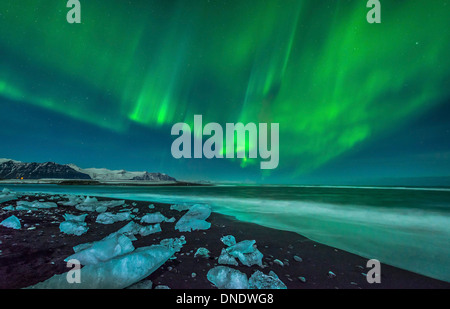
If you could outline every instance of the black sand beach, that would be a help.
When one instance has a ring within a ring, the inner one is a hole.
[[[449,289],[450,284],[397,268],[381,264],[381,284],[368,284],[365,274],[370,270],[365,267],[368,259],[312,241],[295,233],[272,229],[253,224],[241,222],[229,217],[213,213],[206,221],[211,222],[211,228],[203,231],[179,232],[174,229],[175,223],[161,222],[162,232],[143,237],[137,235],[137,240],[133,242],[135,248],[157,244],[163,239],[185,236],[186,242],[181,251],[175,254],[176,259],[169,260],[146,279],[152,281],[152,288],[163,285],[173,289],[213,289],[217,288],[207,279],[208,270],[219,265],[217,260],[224,245],[219,238],[226,235],[233,235],[238,242],[244,240],[256,240],[257,249],[263,254],[263,268],[256,266],[248,267],[241,264],[231,267],[245,273],[250,277],[257,269],[266,274],[273,270],[288,289]],[[0,289],[18,289],[27,287],[43,281],[55,275],[67,272],[65,258],[73,254],[73,247],[80,244],[97,241],[125,226],[129,222],[120,222],[108,225],[96,223],[97,212],[89,213],[85,221],[89,228],[88,232],[80,236],[66,235],[60,231],[59,226],[65,213],[79,215],[86,213],[69,206],[61,206],[54,208],[32,212],[0,209],[0,222],[13,214],[20,219],[23,228],[16,230],[0,226]],[[160,212],[168,218],[174,217],[177,221],[185,212],[170,210],[170,205],[154,203],[155,209],[149,210],[149,202],[127,201],[127,205],[136,204],[132,207],[140,210],[134,214],[141,217],[149,212]],[[193,257],[199,247],[207,248],[210,252],[210,258]],[[22,200],[28,197],[27,201],[46,200],[50,197],[30,195],[19,198]],[[18,200],[1,204],[15,206]],[[283,262],[283,266],[273,261],[277,259]],[[294,256],[301,257],[302,261],[298,261]],[[51,202],[57,202],[64,199],[55,199]],[[330,270],[336,276],[329,276]],[[120,209],[111,209],[115,213]],[[96,198],[100,201],[108,199]]]

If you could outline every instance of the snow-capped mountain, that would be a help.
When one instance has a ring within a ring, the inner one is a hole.
[[[110,170],[103,168],[91,168],[83,169],[73,164],[62,165],[53,162],[39,163],[25,163],[9,159],[0,159],[0,179],[64,179],[85,180],[110,181],[138,181],[161,182],[174,182],[176,179],[165,174],[159,173],[137,172],[130,172],[123,170]]]
[[[77,171],[66,165],[63,165],[51,162],[41,163],[23,163],[23,162],[5,159],[0,159],[0,179],[90,179],[92,178],[88,175]]]
[[[129,181],[133,180],[138,181],[176,181],[176,179],[165,174],[160,173],[138,172],[131,172],[124,170],[111,170],[103,168],[91,168],[83,169],[73,164],[69,164],[68,166],[77,171],[89,175],[93,180],[104,181]]]

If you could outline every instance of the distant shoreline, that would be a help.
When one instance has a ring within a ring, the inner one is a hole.
[[[0,185],[22,185],[45,184],[62,185],[69,186],[73,185],[82,186],[153,186],[213,186],[213,184],[204,183],[200,183],[180,181],[155,182],[145,181],[108,181],[104,182],[96,180],[78,180],[56,179],[47,179],[19,180],[10,179],[6,180],[0,180]]]

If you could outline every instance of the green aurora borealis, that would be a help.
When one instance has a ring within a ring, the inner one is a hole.
[[[136,124],[148,129],[148,133],[165,131],[169,140],[171,126],[178,122],[192,123],[194,113],[203,115],[204,122],[280,123],[280,170],[295,178],[313,170],[350,151],[356,146],[410,121],[450,97],[450,1],[382,1],[382,24],[369,24],[366,20],[366,1],[354,0],[343,1],[327,0],[284,0],[106,1],[94,0],[82,1],[82,24],[67,24],[66,19],[66,1],[1,0],[0,10],[0,98],[14,101],[18,105],[33,105],[118,134],[125,134]],[[231,162],[244,168],[257,169],[259,165],[249,160]]]

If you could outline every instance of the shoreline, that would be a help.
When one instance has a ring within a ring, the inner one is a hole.
[[[160,182],[138,181],[110,181],[88,180],[78,180],[56,179],[47,179],[25,180],[0,180],[0,185],[33,185],[37,184],[50,185],[73,186],[137,186],[147,187],[166,186],[212,186],[215,184],[203,183],[199,183],[183,181]]]
[[[366,268],[367,259],[348,252],[315,242],[294,232],[283,231],[237,220],[232,217],[214,213],[206,220],[211,223],[211,229],[181,233],[173,228],[176,223],[162,222],[161,226],[162,232],[142,237],[138,235],[133,243],[135,248],[157,244],[164,239],[185,236],[186,243],[173,261],[169,260],[143,281],[151,280],[153,287],[160,285],[167,286],[173,289],[210,289],[215,287],[207,278],[208,271],[219,264],[217,259],[225,245],[219,240],[222,236],[233,235],[237,242],[244,240],[256,240],[257,249],[263,254],[263,266],[245,266],[240,263],[236,266],[225,265],[244,273],[249,277],[257,270],[267,274],[272,270],[289,289],[450,289],[450,283],[431,278],[381,263],[381,284],[369,284],[365,276],[370,269]],[[85,213],[70,206],[64,206],[32,212],[2,209],[7,205],[15,206],[19,200],[52,202],[65,201],[65,198],[49,198],[60,195],[36,194],[24,195],[19,199],[1,204],[0,222],[13,214],[21,220],[22,227],[19,231],[0,226],[0,289],[13,289],[24,288],[45,280],[56,274],[68,272],[64,259],[72,254],[74,246],[89,242],[97,241],[125,226],[129,221],[104,225],[95,222],[98,212],[88,213],[85,221],[89,228],[88,232],[80,236],[66,235],[59,231],[59,224],[64,220],[62,216],[67,213],[78,215]],[[168,218],[174,217],[177,221],[185,213],[170,209],[170,205],[161,203],[152,203],[156,207],[150,211],[148,207],[151,202],[124,200],[127,205],[138,211],[134,212],[139,218],[148,213],[160,212]],[[210,252],[210,258],[193,257],[199,247],[207,248]],[[97,197],[98,201],[118,200],[110,198]],[[110,212],[117,213],[120,208],[111,208]],[[295,260],[294,256],[301,257],[301,261]],[[336,275],[330,278],[329,271]],[[282,267],[276,260],[284,262]]]

